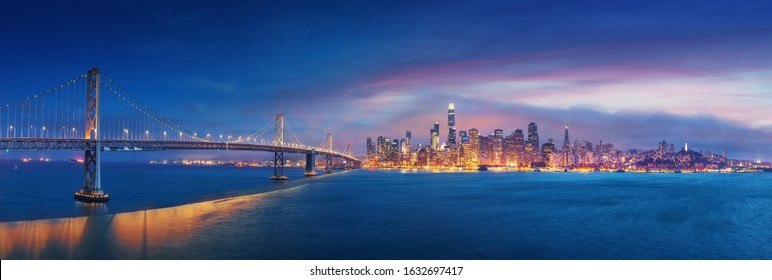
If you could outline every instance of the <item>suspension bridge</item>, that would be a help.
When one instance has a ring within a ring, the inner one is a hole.
[[[292,131],[283,114],[277,114],[261,128],[251,134],[239,136],[207,133],[203,134],[188,130],[141,102],[98,68],[93,68],[86,73],[56,87],[0,107],[0,149],[7,151],[49,150],[84,151],[84,179],[82,187],[74,195],[74,199],[92,202],[106,202],[111,197],[102,189],[100,163],[103,152],[122,152],[180,150],[260,151],[274,153],[272,180],[288,180],[284,173],[284,153],[306,154],[305,176],[316,176],[316,156],[325,157],[324,173],[333,173],[334,160],[342,161],[347,168],[357,168],[361,162],[353,155],[350,142],[342,153],[334,149],[332,133],[328,132],[324,141],[317,146],[303,144]]]

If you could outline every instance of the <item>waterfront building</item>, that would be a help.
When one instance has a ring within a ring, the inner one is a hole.
[[[515,164],[519,167],[525,165],[526,161],[525,141],[524,134],[522,129],[516,129],[513,133],[513,147],[514,151],[513,151],[515,159]]]
[[[505,164],[503,157],[503,129],[495,129],[493,135],[489,137],[490,141],[490,153],[491,157],[490,162],[491,164],[498,165]]]
[[[412,131],[410,130],[406,130],[406,136],[405,141],[408,154],[409,152],[410,154],[413,150],[412,149]]]
[[[479,146],[480,148],[479,139],[479,130],[475,128],[471,128],[470,130],[469,128],[470,153],[469,155],[470,161],[469,165],[477,166],[479,163]]]
[[[368,137],[366,140],[366,153],[367,159],[370,159],[375,158],[376,150],[376,148],[372,141],[372,138]]]
[[[457,142],[456,135],[455,116],[455,112],[454,103],[450,103],[449,105],[448,112],[448,128],[447,145],[453,147],[451,146],[455,146]]]
[[[430,143],[431,149],[436,150],[434,151],[439,150],[440,146],[439,137],[439,121],[434,122],[434,126],[430,131]]]
[[[503,155],[503,159],[504,163],[508,166],[515,166],[516,164],[516,160],[514,151],[514,131],[509,135],[505,137],[504,138],[502,143]]]
[[[389,141],[389,139],[382,136],[377,137],[376,149],[375,158],[378,160],[384,160],[387,149],[386,145],[384,143]]]
[[[554,139],[549,139],[548,143],[543,144],[541,148],[543,157],[542,161],[545,165],[546,166],[550,166],[552,161],[553,161],[553,155],[555,151],[555,148]]]
[[[489,159],[491,152],[492,148],[490,144],[490,137],[488,136],[479,136],[478,139],[479,144],[478,147],[478,156],[479,164],[490,164]]]
[[[563,162],[562,167],[566,168],[571,166],[573,165],[573,161],[572,152],[569,145],[569,141],[570,141],[569,137],[569,133],[567,123],[565,126],[564,140],[562,148],[563,160]]]
[[[541,152],[539,148],[539,138],[537,125],[532,121],[528,126],[528,140],[526,144],[527,162],[528,166],[532,166],[534,162],[540,161],[541,157]]]

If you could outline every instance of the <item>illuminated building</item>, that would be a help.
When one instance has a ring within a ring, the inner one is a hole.
[[[470,161],[469,165],[477,166],[479,163],[479,133],[478,129],[474,128],[470,128],[469,131],[470,153],[469,155]]]
[[[451,103],[449,104],[448,113],[448,130],[447,145],[452,147],[456,145],[457,140],[456,139],[455,113],[454,104],[455,103]]]
[[[539,147],[539,137],[538,133],[537,126],[534,122],[530,122],[528,126],[528,140],[525,147],[526,152],[528,157],[526,161],[528,165],[532,165],[535,161],[536,162],[540,161],[541,157],[541,153]]]
[[[439,150],[439,121],[434,122],[434,126],[430,131],[430,146],[432,150]]]
[[[400,141],[397,139],[393,139],[390,146],[389,155],[389,160],[395,162],[399,161],[400,154],[399,151],[400,151],[399,147]]]
[[[660,141],[658,148],[658,152],[660,157],[664,156],[667,152],[668,146],[666,141],[664,140],[663,139],[661,143]]]
[[[412,134],[411,130],[407,130],[406,133],[405,143],[406,143],[407,152],[410,153],[412,152]]]
[[[517,161],[516,160],[514,150],[514,131],[509,135],[505,137],[502,144],[503,160],[506,165],[511,166],[515,165]]]
[[[513,145],[515,161],[518,166],[522,166],[526,164],[525,151],[525,141],[524,134],[522,129],[516,129],[513,134]]]
[[[492,147],[490,143],[491,142],[488,136],[479,136],[478,139],[479,146],[478,153],[478,158],[479,164],[489,164],[490,162],[489,156],[490,157],[492,153]]]
[[[570,148],[569,139],[569,133],[567,123],[565,126],[565,130],[563,146],[562,145],[563,163],[562,165],[565,169],[565,167],[569,167],[573,165],[573,160],[572,153]]]
[[[492,156],[490,163],[495,165],[506,164],[503,160],[503,129],[495,129],[492,137],[489,137],[491,146],[491,151],[490,155]]]
[[[376,146],[376,150],[375,157],[378,161],[384,159],[384,157],[386,149],[385,145],[383,143],[389,140],[380,135],[377,139]]]
[[[375,146],[372,142],[372,138],[368,137],[366,140],[366,151],[367,159],[375,158],[376,153],[376,149],[377,150]]]
[[[554,154],[555,150],[554,139],[548,139],[550,140],[546,143],[542,145],[541,149],[543,157],[542,161],[545,165],[545,166],[549,165],[552,161],[552,155]]]

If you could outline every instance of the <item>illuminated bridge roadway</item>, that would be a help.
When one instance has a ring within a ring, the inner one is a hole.
[[[0,149],[7,151],[54,150],[85,151],[83,187],[74,196],[79,200],[100,202],[109,200],[109,195],[102,190],[100,164],[102,152],[125,152],[179,150],[257,151],[274,153],[274,173],[271,180],[288,180],[284,173],[284,153],[306,154],[306,176],[315,176],[315,158],[322,155],[325,159],[325,173],[331,173],[336,160],[343,163],[348,168],[357,168],[361,162],[353,156],[350,142],[342,153],[334,150],[332,134],[328,132],[324,142],[317,146],[306,145],[299,141],[286,122],[283,114],[277,114],[264,126],[252,134],[239,136],[207,133],[203,135],[182,128],[176,123],[164,117],[139,101],[96,67],[86,73],[57,87],[0,107]]]

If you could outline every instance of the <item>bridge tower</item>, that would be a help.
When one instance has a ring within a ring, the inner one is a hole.
[[[275,136],[273,145],[278,148],[275,152],[274,163],[274,175],[269,179],[274,180],[288,180],[288,177],[283,174],[284,166],[285,163],[284,158],[284,118],[284,114],[278,113],[280,114],[276,114],[275,121]]]
[[[353,157],[352,147],[350,142],[348,142],[344,151],[343,154],[346,155]],[[346,169],[353,169],[355,168],[355,164],[354,161],[350,160],[346,160]]]
[[[79,200],[93,202],[104,202],[109,200],[109,195],[102,191],[101,186],[101,158],[100,153],[101,149],[99,137],[99,119],[100,69],[95,67],[87,72],[87,90],[86,94],[87,98],[86,107],[85,139],[90,140],[86,146],[84,162],[84,183],[80,191],[74,194],[74,199]]]
[[[325,140],[325,144],[323,148],[324,149],[328,151],[328,152],[325,158],[325,168],[324,172],[327,173],[333,173],[332,163],[333,163],[332,157],[331,153],[333,152],[333,139],[332,132],[328,132]]]

